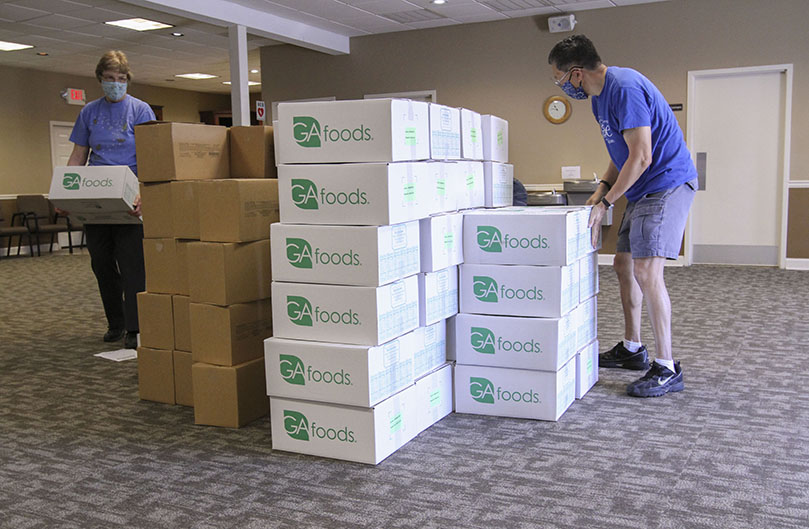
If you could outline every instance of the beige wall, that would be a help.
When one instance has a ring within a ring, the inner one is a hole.
[[[4,115],[3,125],[0,129],[0,194],[48,193],[51,176],[51,162],[49,121],[74,122],[81,107],[66,104],[59,94],[65,88],[85,88],[88,101],[102,96],[99,84],[94,77],[82,77],[0,66],[0,114]],[[133,95],[153,105],[164,106],[164,120],[199,122],[199,110],[221,110],[230,108],[230,95],[210,94],[138,85],[136,79],[129,91]]]
[[[436,89],[440,103],[496,114],[510,121],[510,157],[515,166],[515,175],[525,183],[559,183],[562,165],[581,165],[583,177],[605,169],[609,161],[588,102],[575,102],[572,116],[566,124],[552,126],[542,115],[542,101],[561,92],[551,83],[547,55],[554,44],[568,34],[549,34],[545,16],[352,38],[349,56],[330,56],[291,46],[264,47],[261,51],[262,90],[265,102],[335,95],[338,99],[361,98],[363,94]],[[809,179],[809,48],[809,3],[805,0],[672,0],[660,3],[578,12],[576,30],[592,38],[606,64],[637,68],[652,80],[671,103],[687,103],[687,71],[694,70],[791,63],[795,66],[792,125],[791,179]],[[676,114],[684,130],[686,108]]]

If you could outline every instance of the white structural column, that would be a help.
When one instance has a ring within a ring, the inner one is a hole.
[[[250,126],[250,103],[248,85],[247,33],[244,25],[231,25],[229,29],[229,45],[231,88],[231,103],[233,122],[233,126]]]

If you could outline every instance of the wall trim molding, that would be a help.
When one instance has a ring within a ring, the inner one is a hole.
[[[809,271],[809,259],[805,258],[785,258],[784,268],[788,270],[798,270]]]

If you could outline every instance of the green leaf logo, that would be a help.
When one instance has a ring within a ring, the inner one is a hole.
[[[301,441],[309,441],[309,427],[307,417],[299,412],[288,410],[284,410],[284,427],[287,434],[293,439]]]
[[[301,326],[313,326],[312,307],[310,302],[306,298],[299,296],[287,296],[287,309],[288,315],[292,323]]]
[[[81,176],[76,173],[65,173],[62,182],[64,189],[69,190],[77,190],[80,188],[81,180]]]
[[[294,204],[301,209],[311,209],[316,210],[318,209],[317,188],[313,182],[307,179],[291,179],[291,195]]]
[[[279,369],[282,378],[288,383],[295,385],[305,385],[305,368],[303,362],[297,357],[293,355],[280,354]]]
[[[472,327],[470,334],[470,343],[472,347],[476,352],[484,354],[495,354],[495,342],[496,342],[494,333],[489,329],[481,327]]]
[[[470,384],[469,388],[470,394],[475,401],[487,404],[495,404],[494,388],[492,383],[487,379],[480,377],[470,377]]]
[[[491,226],[477,226],[477,243],[482,251],[496,253],[502,252],[502,234],[498,228]]]
[[[291,265],[297,268],[306,269],[312,269],[312,249],[310,243],[304,239],[296,238],[286,238],[286,251],[288,260]]]
[[[315,118],[307,116],[297,116],[293,118],[293,135],[294,139],[300,146],[309,148],[314,147],[321,147],[321,128],[319,123]]]
[[[498,303],[498,287],[497,283],[493,278],[486,276],[473,276],[473,293],[478,300],[483,302]]]

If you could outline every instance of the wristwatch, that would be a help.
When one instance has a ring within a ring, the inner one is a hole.
[[[604,205],[606,209],[608,209],[613,205],[606,199],[605,195],[604,197],[602,197],[600,202]]]

